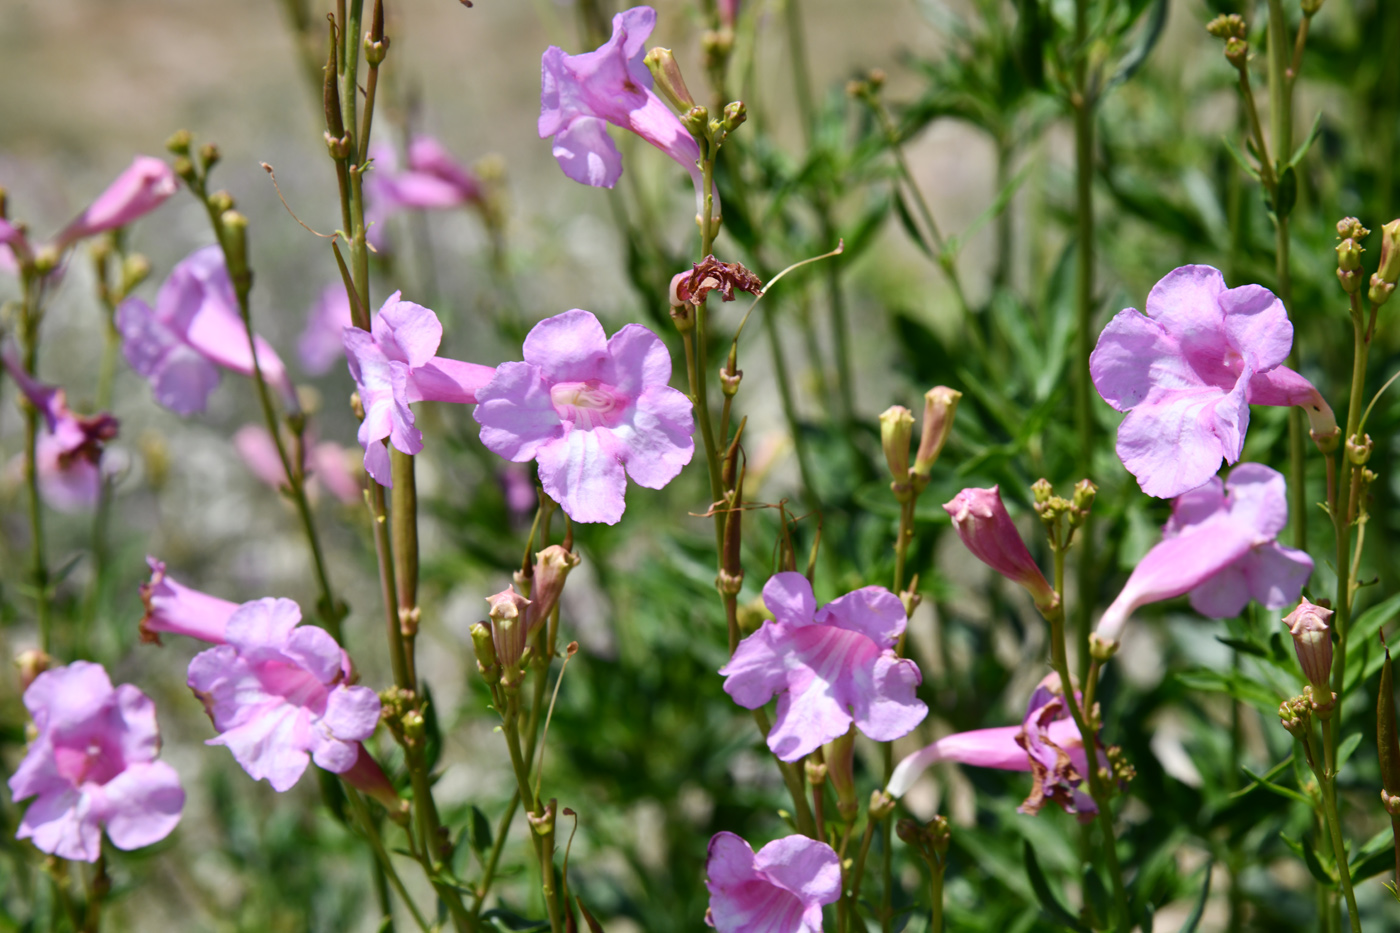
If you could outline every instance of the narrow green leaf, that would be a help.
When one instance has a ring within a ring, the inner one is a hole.
[[[1270,655],[1266,649],[1251,640],[1231,638],[1216,635],[1216,640],[1227,646],[1244,653],[1267,659]]]
[[[1305,837],[1301,842],[1304,861],[1309,870],[1318,881],[1330,887],[1336,884],[1336,880],[1322,865],[1309,839]]]
[[[1207,862],[1204,871],[1204,878],[1200,894],[1192,911],[1187,917],[1180,928],[1179,933],[1194,933],[1203,915],[1210,894],[1213,859]]]
[[[895,190],[893,200],[897,215],[901,224],[910,238],[921,251],[932,260],[934,256],[934,252],[919,229],[909,210],[902,192]]]
[[[1356,750],[1360,743],[1362,738],[1361,733],[1355,733],[1345,738],[1339,743],[1336,755],[1336,768],[1339,773],[1347,761]]]
[[[1309,807],[1313,807],[1313,801],[1301,793],[1274,783],[1246,768],[1240,769],[1256,784],[1284,797],[1294,800]]]
[[[1056,922],[1078,933],[1089,933],[1088,929],[1060,903],[1052,891],[1040,867],[1032,846],[1028,840],[1024,842],[1024,859],[1027,874],[1034,892],[1043,910]]]
[[[1228,152],[1240,167],[1248,176],[1257,181],[1261,180],[1258,169],[1248,161],[1246,157],[1230,139],[1227,135],[1222,140]]]
[[[1319,134],[1322,120],[1323,112],[1319,110],[1310,131],[1302,143],[1296,148],[1288,162],[1288,166],[1297,166],[1312,146]]]
[[[604,933],[602,926],[594,917],[585,905],[581,898],[576,895],[575,900],[580,911],[591,933]]]

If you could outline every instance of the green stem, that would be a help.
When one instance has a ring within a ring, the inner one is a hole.
[[[1076,254],[1076,364],[1073,382],[1078,443],[1078,472],[1085,477],[1092,475],[1095,428],[1089,361],[1093,348],[1094,281],[1095,273],[1095,230],[1092,182],[1094,169],[1094,122],[1095,102],[1091,96],[1088,65],[1088,0],[1075,0],[1075,44],[1073,105],[1075,140],[1077,245]],[[1087,648],[1095,583],[1095,568],[1092,551],[1093,536],[1092,517],[1087,515],[1080,533],[1082,543],[1077,569],[1080,598],[1075,615],[1076,638],[1081,647],[1080,674],[1085,673],[1088,655]],[[1057,590],[1063,595],[1063,588],[1057,585]]]
[[[40,650],[48,654],[52,646],[52,625],[42,506],[38,483],[37,452],[40,412],[27,400],[23,406],[25,422],[24,477],[27,492],[28,514],[31,534],[32,576]],[[42,284],[31,270],[23,274],[23,290],[19,333],[22,350],[22,366],[31,379],[37,378],[36,368],[40,319],[41,315],[39,297]]]
[[[798,832],[811,838],[818,839],[815,821],[806,796],[804,785],[805,780],[795,765],[777,758],[775,754],[775,759],[794,804],[794,819]],[[752,711],[753,717],[761,735],[765,740],[771,728],[765,708],[761,707]]]
[[[1353,366],[1346,426],[1340,449],[1336,454],[1340,467],[1329,505],[1335,536],[1337,584],[1333,624],[1338,634],[1338,649],[1334,654],[1332,684],[1337,706],[1333,714],[1340,721],[1353,593],[1353,577],[1351,541],[1352,514],[1359,504],[1353,501],[1352,465],[1346,453],[1346,443],[1358,432],[1364,400],[1365,380],[1369,350],[1365,322],[1358,294],[1349,296],[1354,339]]]
[[[1352,933],[1361,933],[1361,926],[1347,859],[1345,845],[1342,837],[1336,795],[1336,783],[1337,771],[1335,759],[1335,744],[1330,719],[1321,720],[1325,765],[1322,773],[1315,772],[1322,790],[1325,820],[1329,833],[1336,869],[1348,910]],[[1310,731],[1307,740],[1311,741]]]
[[[929,933],[941,933],[943,926],[943,888],[944,872],[942,866],[936,867],[930,863],[930,876],[931,918],[929,929]]]
[[[391,491],[391,537],[394,562],[400,632],[403,638],[408,688],[417,693],[416,666],[414,647],[420,611],[417,600],[419,568],[415,458],[391,447],[391,469],[393,484]]]
[[[430,928],[415,904],[408,894],[392,863],[370,813],[367,805],[355,788],[345,785],[346,795],[372,849],[389,882],[399,897],[408,908],[419,928],[425,933],[429,933]]]

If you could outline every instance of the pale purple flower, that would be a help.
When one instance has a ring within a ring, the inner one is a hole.
[[[362,497],[361,486],[348,465],[348,450],[335,442],[327,441],[305,445],[303,472],[308,499],[315,501],[322,485],[340,501],[347,504],[359,502]],[[280,490],[289,487],[289,481],[271,434],[262,425],[250,424],[242,427],[233,435],[233,443],[240,457],[257,478],[274,489]],[[293,448],[290,443],[286,447],[289,457]]]
[[[746,841],[731,832],[720,832],[710,840],[706,869],[710,903],[705,922],[722,933],[822,933],[822,906],[838,901],[842,892],[840,859],[829,845],[802,835],[793,835],[769,843],[755,853]]]
[[[542,58],[542,93],[538,131],[541,138],[553,137],[553,154],[567,177],[593,187],[613,187],[622,173],[621,155],[607,132],[607,123],[633,132],[681,164],[691,175],[696,188],[697,212],[703,210],[703,179],[698,164],[700,147],[669,106],[653,90],[653,77],[643,62],[646,41],[655,26],[655,9],[640,5],[614,15],[612,37],[596,51],[570,56],[554,45],[548,48]]]
[[[67,859],[95,862],[100,855],[102,830],[118,849],[131,850],[154,844],[169,835],[180,821],[185,795],[175,769],[157,759],[160,743],[154,703],[135,686],[125,684],[115,689],[101,665],[78,661],[39,674],[24,693],[24,703],[33,718],[37,735],[8,785],[16,802],[34,797],[22,817],[16,839],[30,839],[41,851]]]
[[[387,437],[396,449],[407,454],[417,454],[423,448],[421,432],[417,429],[410,403],[426,400],[475,404],[478,391],[491,380],[495,372],[491,367],[435,356],[443,334],[440,322],[432,309],[402,299],[397,291],[388,297],[373,321],[369,332],[350,326],[342,331],[350,372],[356,383],[365,414],[357,436],[364,450],[364,468],[381,486],[391,487],[390,457],[382,441]]]
[[[342,504],[352,505],[363,501],[363,487],[360,479],[363,475],[354,462],[360,459],[356,453],[353,462],[350,449],[331,441],[322,441],[314,445],[309,452],[308,469],[312,474],[312,480],[322,486]]]
[[[1288,521],[1286,482],[1280,473],[1262,464],[1246,463],[1235,468],[1224,483],[1217,477],[1175,500],[1172,517],[1163,528],[1163,539],[1138,563],[1121,592],[1101,617],[1097,630],[1101,638],[1115,642],[1131,613],[1143,605],[1189,593],[1192,607],[1209,618],[1227,618],[1239,614],[1251,599],[1272,610],[1296,601],[1313,568],[1313,561],[1306,553],[1279,545],[1275,539]]]
[[[304,370],[311,375],[321,375],[328,371],[344,353],[343,329],[354,324],[348,295],[342,284],[334,284],[324,287],[308,313],[306,324],[298,340],[298,354]]]
[[[902,601],[883,587],[868,586],[847,594],[818,609],[810,582],[799,572],[781,572],[770,578],[763,590],[764,603],[775,617],[742,641],[720,673],[726,677],[724,689],[740,706],[756,710],[778,695],[776,720],[766,742],[779,759],[792,762],[845,734],[853,722],[862,733],[877,741],[891,741],[910,733],[928,713],[925,704],[914,696],[922,677],[914,661],[897,657],[893,648],[907,621]]]
[[[131,367],[150,382],[157,402],[182,416],[204,410],[209,395],[218,384],[220,367],[248,376],[253,375],[253,354],[220,247],[216,245],[200,249],[175,266],[159,290],[155,310],[138,297],[127,298],[117,309],[116,323],[123,340],[123,352]],[[259,336],[256,340],[257,361],[266,382],[294,405],[296,392],[282,362],[272,347]]]
[[[998,485],[988,488],[965,488],[944,506],[961,540],[978,559],[1028,591],[1039,608],[1046,611],[1055,604],[1056,594],[1033,559],[1001,500]]]
[[[501,363],[490,383],[480,390],[474,416],[481,425],[481,440],[488,449],[513,462],[537,460],[541,485],[574,521],[616,523],[625,509],[626,476],[645,488],[661,489],[691,460],[694,451],[692,405],[683,393],[670,387],[671,357],[659,337],[640,324],[628,324],[609,339],[593,313],[576,309],[542,320],[528,333],[523,346],[524,361]]]
[[[1042,680],[1028,702],[1026,717],[1020,726],[988,728],[949,735],[900,761],[893,772],[886,792],[897,798],[905,795],[926,768],[941,760],[1004,770],[1032,772],[1034,779],[1033,791],[1019,809],[1026,814],[1036,815],[1046,802],[1053,802],[1085,821],[1098,811],[1093,799],[1081,788],[1088,765],[1081,735],[1067,708],[1058,675],[1052,673]]]
[[[150,581],[141,585],[140,592],[145,611],[140,624],[141,641],[160,645],[160,632],[178,634],[217,644],[225,643],[228,622],[240,605],[185,586],[167,575],[165,563],[149,555],[146,559],[151,571]]]
[[[365,191],[367,199],[366,218],[372,243],[377,250],[384,247],[384,221],[397,210],[431,210],[450,209],[483,202],[481,181],[472,170],[459,162],[433,136],[419,135],[408,146],[406,170],[400,170],[394,148],[386,144],[373,145],[374,170],[365,177]]]
[[[227,621],[224,636],[227,642],[198,654],[190,663],[187,683],[204,704],[219,735],[206,744],[226,746],[251,778],[266,779],[279,793],[293,787],[312,759],[320,768],[339,774],[350,770],[361,756],[361,741],[371,736],[379,720],[380,699],[372,688],[348,685],[354,674],[348,656],[327,632],[315,626],[300,626],[301,612],[295,601],[266,598],[242,604]]]
[[[1282,364],[1290,352],[1294,331],[1283,304],[1269,290],[1254,284],[1227,289],[1221,272],[1210,266],[1187,265],[1170,272],[1154,286],[1147,299],[1146,315],[1129,308],[1116,315],[1103,331],[1090,360],[1091,377],[1102,398],[1117,411],[1128,413],[1118,429],[1117,452],[1146,494],[1169,499],[1203,485],[1219,469],[1222,459],[1232,464],[1240,458],[1248,425],[1250,404],[1303,406],[1317,435],[1326,435],[1337,427],[1331,409],[1309,381]]]
[[[61,250],[80,239],[124,226],[156,209],[177,190],[177,178],[170,166],[160,159],[147,156],[137,156],[129,167],[110,184],[107,189],[57,236],[55,245]]]
[[[117,435],[119,421],[107,412],[85,417],[75,415],[68,407],[64,389],[40,383],[28,374],[13,353],[7,350],[3,355],[3,364],[21,391],[44,419],[44,428],[35,440],[35,459],[41,496],[50,507],[63,512],[74,512],[95,506],[100,496],[102,480],[101,458],[104,444]]]

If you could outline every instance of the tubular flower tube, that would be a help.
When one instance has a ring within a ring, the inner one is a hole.
[[[818,609],[810,582],[799,572],[781,572],[770,578],[763,590],[764,603],[775,617],[742,641],[720,674],[726,677],[724,689],[740,706],[756,710],[778,695],[776,721],[767,738],[768,747],[783,761],[794,761],[845,734],[853,723],[863,734],[877,741],[891,741],[910,733],[927,714],[927,706],[914,695],[922,677],[914,661],[897,657],[893,648],[907,621],[902,601],[883,587],[865,586]]]
[[[122,337],[122,350],[130,366],[150,382],[157,402],[178,414],[187,415],[204,410],[209,395],[219,382],[219,367],[250,377],[253,373],[253,354],[222,252],[218,245],[200,249],[178,264],[160,288],[154,310],[140,298],[128,298],[116,310],[116,325]],[[282,362],[271,346],[257,336],[257,362],[267,383],[281,392],[290,405],[295,403],[295,390]]]
[[[349,296],[342,284],[337,283],[324,287],[308,313],[305,326],[298,340],[298,355],[304,370],[310,375],[321,375],[327,372],[344,353],[343,330],[353,325]]]
[[[238,604],[192,589],[167,576],[164,562],[148,555],[147,562],[152,572],[149,581],[141,585],[140,592],[145,609],[140,625],[141,641],[160,645],[160,633],[179,634],[215,644],[225,643],[228,621],[239,608]]]
[[[684,393],[670,387],[671,360],[665,345],[653,332],[638,324],[628,324],[609,339],[594,314],[577,308],[541,321],[528,333],[523,346],[524,362],[504,362],[479,393],[474,417],[481,425],[481,440],[488,449],[512,462],[537,461],[541,486],[574,521],[615,524],[624,513],[627,476],[644,488],[663,489],[694,456],[692,405]]]
[[[940,760],[1004,770],[1032,772],[1034,780],[1033,790],[1019,810],[1033,816],[1048,802],[1053,802],[1086,823],[1098,810],[1093,800],[1081,787],[1087,770],[1087,759],[1080,734],[1065,705],[1058,675],[1052,673],[1042,680],[1029,700],[1022,725],[975,730],[949,735],[900,761],[893,772],[886,792],[897,798],[905,795],[926,768]]]
[[[200,653],[190,662],[187,683],[205,707],[219,735],[205,744],[226,746],[246,772],[256,780],[266,779],[279,793],[293,787],[312,759],[322,769],[339,774],[352,770],[363,753],[360,743],[374,732],[380,718],[380,698],[371,688],[349,685],[354,673],[348,656],[322,628],[299,625],[302,615],[296,603],[285,599],[262,598],[241,605],[226,622],[225,643]]]
[[[960,538],[974,556],[999,573],[1026,589],[1042,612],[1050,611],[1056,604],[1056,594],[1033,559],[1001,500],[998,485],[988,488],[966,488],[944,505]]]
[[[303,467],[308,498],[315,499],[323,485],[342,503],[353,504],[361,500],[362,491],[348,460],[349,450],[329,440],[306,447]],[[249,424],[239,429],[233,436],[233,443],[240,457],[257,478],[273,489],[282,490],[290,485],[271,435],[263,425]]]
[[[114,689],[104,668],[96,663],[78,661],[40,673],[24,692],[24,703],[33,718],[37,735],[8,784],[15,802],[34,797],[21,819],[16,838],[29,839],[42,851],[66,859],[96,862],[101,853],[102,831],[120,849],[131,850],[154,844],[172,833],[180,819],[186,797],[173,767],[156,759],[161,747],[154,703],[135,686],[125,684]]]
[[[613,188],[622,172],[621,155],[605,129],[608,123],[635,133],[686,168],[695,183],[698,214],[703,214],[704,184],[698,162],[701,156],[699,145],[669,106],[653,90],[653,76],[643,62],[645,43],[655,26],[656,13],[652,7],[638,6],[614,15],[612,36],[604,45],[591,52],[570,56],[554,45],[548,48],[542,58],[541,110],[538,122],[539,138],[553,137],[553,154],[567,177],[593,187]]]
[[[81,239],[124,226],[156,209],[177,190],[176,174],[163,160],[147,156],[137,156],[129,167],[111,183],[107,189],[56,237],[56,246],[61,250]]]
[[[1314,565],[1308,554],[1282,546],[1274,540],[1287,523],[1286,483],[1281,473],[1261,464],[1247,463],[1236,467],[1225,482],[1214,476],[1207,483],[1175,500],[1172,517],[1163,528],[1163,540],[1151,549],[1134,570],[1120,594],[1106,610],[1097,627],[1098,635],[1108,642],[1116,641],[1130,615],[1140,606],[1189,593],[1193,609],[1211,618],[1227,618],[1238,614],[1252,599],[1273,610],[1296,600]]]
[[[755,853],[746,841],[731,832],[720,832],[710,840],[706,869],[710,903],[705,922],[722,933],[821,933],[823,905],[834,903],[841,895],[841,869],[839,857],[829,845],[802,835],[793,835],[769,843]]]
[[[390,457],[382,441],[387,438],[401,452],[412,455],[423,449],[421,432],[417,429],[410,403],[426,400],[474,404],[479,390],[491,381],[495,372],[491,367],[435,356],[443,331],[435,312],[421,305],[401,300],[401,292],[394,292],[384,303],[368,332],[352,326],[342,329],[349,370],[356,383],[365,414],[357,436],[364,450],[364,469],[382,486],[391,487]]]
[[[1211,266],[1187,265],[1168,273],[1148,294],[1146,315],[1129,308],[1116,315],[1104,330],[1090,359],[1091,378],[1100,395],[1115,410],[1128,413],[1117,431],[1117,454],[1147,495],[1170,499],[1203,485],[1219,468],[1222,460],[1232,464],[1240,458],[1248,425],[1250,404],[1304,407],[1315,436],[1326,436],[1336,429],[1334,414],[1314,386],[1296,372],[1282,365],[1292,346],[1293,328],[1282,302],[1264,287],[1250,284],[1227,290],[1222,274]]]

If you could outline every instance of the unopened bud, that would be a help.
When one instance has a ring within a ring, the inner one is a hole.
[[[925,393],[925,405],[920,440],[913,467],[914,474],[926,479],[950,435],[959,401],[963,393],[945,386],[937,386]]]
[[[1033,502],[1038,511],[1044,506],[1048,504],[1053,496],[1053,487],[1049,480],[1043,477],[1033,483],[1030,488],[1033,496]]]
[[[217,213],[222,214],[235,208],[235,202],[233,197],[227,190],[219,190],[208,196],[208,205]]]
[[[581,558],[561,545],[552,545],[537,553],[533,573],[534,585],[532,598],[526,611],[528,634],[533,634],[543,625],[557,606],[569,573],[581,562]]]
[[[198,179],[192,162],[187,156],[179,156],[173,161],[172,168],[174,172],[188,183],[192,183]]]
[[[1374,445],[1368,433],[1360,440],[1354,437],[1348,438],[1346,445],[1347,458],[1353,465],[1362,466],[1368,462],[1373,451]]]
[[[1320,9],[1323,4],[1324,0],[1301,0],[1301,9],[1303,14],[1308,17],[1314,16]]]
[[[1206,27],[1209,34],[1217,38],[1227,39],[1232,38],[1243,38],[1246,34],[1246,24],[1243,18],[1237,14],[1222,14],[1210,21]]]
[[[1357,217],[1345,217],[1337,223],[1336,227],[1339,239],[1351,238],[1358,240],[1364,239],[1370,232]]]
[[[247,217],[235,210],[225,210],[220,216],[220,237],[225,253],[228,271],[237,292],[244,293],[251,284],[251,273],[248,266],[247,253]]]
[[[1279,708],[1279,716],[1281,725],[1291,734],[1300,739],[1307,736],[1309,728],[1311,713],[1311,699],[1306,696],[1300,696],[1283,701]]]
[[[181,156],[188,156],[192,140],[192,134],[187,130],[181,129],[172,134],[167,140],[165,144],[166,149],[173,154]]]
[[[145,256],[140,254],[130,254],[123,261],[121,271],[121,289],[123,295],[127,295],[142,283],[149,275],[151,271],[151,264]]]
[[[1248,44],[1243,38],[1231,37],[1225,43],[1225,58],[1238,69],[1242,69],[1247,66],[1248,54]]]
[[[206,173],[216,165],[221,159],[221,153],[217,145],[211,142],[204,145],[200,148],[199,153],[200,161],[203,169]]]
[[[514,672],[518,673],[524,652],[527,638],[526,611],[532,602],[516,592],[513,586],[508,586],[506,590],[487,598],[497,656],[507,677]]]
[[[1097,486],[1088,478],[1080,480],[1075,486],[1072,501],[1071,525],[1077,525],[1091,510],[1097,494]],[[1080,521],[1075,521],[1077,516]]]
[[[1400,795],[1391,795],[1384,789],[1380,792],[1383,806],[1387,813],[1393,817],[1400,816]]]
[[[13,662],[18,670],[21,687],[21,692],[25,691],[40,674],[52,667],[53,659],[43,651],[35,649],[31,649],[20,652]]]
[[[1296,608],[1283,619],[1293,638],[1296,653],[1305,678],[1313,688],[1315,697],[1320,693],[1326,695],[1330,694],[1329,680],[1331,673],[1333,653],[1329,620],[1334,613],[1329,609],[1316,605],[1304,597]]]
[[[879,416],[882,449],[890,472],[896,484],[907,483],[910,471],[909,458],[912,437],[913,415],[906,407],[896,405],[889,408]]]
[[[478,622],[472,626],[470,632],[474,647],[479,671],[488,684],[493,684],[499,682],[500,674],[500,668],[490,627],[485,622]]]
[[[357,390],[350,395],[350,406],[354,415],[357,420],[362,421],[365,417],[365,411],[362,400]]]
[[[1382,236],[1380,254],[1379,266],[1376,274],[1383,280],[1393,286],[1400,280],[1400,219],[1396,219],[1382,226],[1381,231]]]
[[[1370,286],[1368,292],[1368,297],[1371,303],[1377,306],[1384,305],[1389,299],[1396,287],[1394,283],[1385,281],[1379,274],[1373,274],[1370,279]]]
[[[1060,608],[1059,597],[1033,559],[1001,500],[998,486],[987,488],[966,488],[943,507],[951,517],[956,532],[973,555],[1004,576],[1027,589],[1042,614],[1047,614]]]
[[[644,56],[644,63],[654,78],[654,89],[662,95],[678,112],[686,112],[695,107],[695,101],[687,87],[679,66],[671,50],[666,48],[657,47],[652,49]]]
[[[1342,271],[1351,272],[1360,268],[1362,254],[1365,250],[1353,239],[1349,237],[1341,242],[1335,249],[1338,257],[1338,269]]]
[[[732,132],[745,122],[747,118],[746,104],[742,101],[735,101],[726,105],[724,109],[723,126],[726,132]]]
[[[871,820],[881,820],[888,816],[895,808],[895,799],[889,794],[882,790],[876,790],[872,794],[868,808],[868,815]]]
[[[693,136],[700,138],[706,136],[708,131],[709,117],[708,109],[702,105],[697,105],[682,114],[680,118],[682,123]]]

